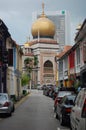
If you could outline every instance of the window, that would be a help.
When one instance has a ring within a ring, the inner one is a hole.
[[[44,64],[44,67],[53,67],[53,66],[52,62],[48,60],[48,62],[47,60]]]

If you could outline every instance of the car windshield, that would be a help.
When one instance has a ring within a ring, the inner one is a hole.
[[[7,99],[6,95],[0,95],[0,100],[6,100]]]

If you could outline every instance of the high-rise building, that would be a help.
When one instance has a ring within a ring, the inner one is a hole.
[[[71,28],[70,25],[70,16],[68,11],[60,10],[62,11],[48,11],[46,12],[46,16],[51,20],[53,21],[56,27],[56,30],[55,34],[54,39],[58,41],[57,42],[59,43],[59,46],[64,47],[66,45],[71,45],[70,34],[71,29],[69,28]],[[35,20],[41,15],[37,12],[33,12],[33,17],[32,18],[34,23],[34,19]]]

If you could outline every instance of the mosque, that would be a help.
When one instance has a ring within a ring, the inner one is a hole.
[[[42,84],[40,85],[47,84],[56,84],[57,76],[57,63],[55,58],[59,51],[59,45],[57,41],[55,40],[54,39],[55,30],[55,26],[53,22],[49,19],[46,16],[44,10],[44,3],[42,6],[42,10],[43,9],[41,14],[39,18],[32,24],[31,33],[32,33],[32,37],[33,37],[31,41],[26,42],[24,45],[25,53],[24,57],[27,56],[37,56],[38,60],[38,64],[34,69],[33,67],[32,76],[32,83],[35,84]]]

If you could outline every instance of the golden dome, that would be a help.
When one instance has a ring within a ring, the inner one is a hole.
[[[24,43],[24,47],[27,48],[31,47],[30,46],[30,37],[27,37],[27,41]]]
[[[25,48],[28,48],[29,47],[29,43],[27,41],[24,45]]]
[[[32,32],[33,38],[34,38],[38,37],[39,34],[39,37],[49,37],[53,37],[55,33],[55,27],[54,23],[45,16],[44,11],[43,11],[40,17],[33,23],[31,31]]]

